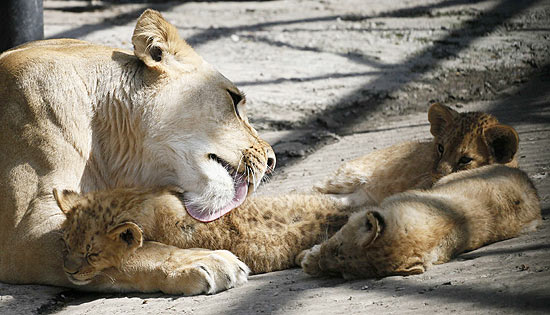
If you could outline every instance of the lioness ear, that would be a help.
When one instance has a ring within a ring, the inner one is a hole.
[[[80,201],[81,197],[77,192],[70,190],[64,190],[60,192],[56,189],[54,187],[53,191],[53,195],[59,208],[61,209],[63,213],[68,214],[74,207]]]
[[[484,135],[488,145],[497,163],[505,164],[511,161],[516,153],[518,149],[519,137],[517,133],[514,128],[506,125],[499,124],[494,126],[490,127],[484,131]]]
[[[116,226],[109,231],[107,235],[113,240],[122,242],[129,248],[127,249],[132,249],[137,248],[142,246],[143,239],[142,232],[138,225],[132,222],[126,222]]]
[[[183,40],[179,37],[177,29],[173,25],[166,21],[158,11],[147,9],[138,19],[132,38],[132,42],[134,47],[134,54],[149,67],[154,69],[161,70],[163,65],[166,64],[166,59],[170,56],[175,56],[178,52],[187,51],[192,51],[192,48]]]
[[[365,230],[363,234],[362,232],[362,236],[358,239],[358,243],[361,247],[366,248],[368,247],[375,241],[382,231],[385,225],[385,221],[381,215],[378,211],[367,212],[364,226],[360,228]]]
[[[428,113],[428,119],[431,125],[430,130],[431,134],[436,137],[440,135],[459,114],[459,113],[449,107],[438,103],[435,103],[430,106]]]

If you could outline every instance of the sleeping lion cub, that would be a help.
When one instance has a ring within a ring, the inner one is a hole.
[[[380,277],[392,275],[409,275],[422,273],[433,264],[445,263],[458,254],[476,249],[484,245],[517,236],[524,232],[534,230],[541,221],[541,211],[538,196],[532,183],[524,172],[518,169],[500,165],[491,165],[472,170],[454,173],[443,178],[429,190],[410,191],[394,195],[386,199],[378,206],[371,206],[351,216],[347,224],[333,236],[323,243],[303,252],[297,257],[297,261],[307,273],[314,275],[340,273],[344,278],[363,277]]]
[[[370,204],[377,204],[390,195],[410,189],[422,189],[429,188],[441,177],[457,171],[477,168],[486,165],[498,163],[517,168],[517,161],[515,157],[518,147],[519,138],[514,128],[499,123],[494,116],[480,112],[470,112],[460,113],[446,106],[436,103],[429,108],[428,117],[431,126],[430,131],[434,137],[432,141],[419,142],[415,141],[403,143],[379,150],[345,163],[323,183],[314,187],[317,191],[327,194],[334,194],[340,199],[353,205]]]
[[[181,294],[213,293],[225,288],[211,280],[208,284],[202,279],[217,279],[208,275],[215,274],[220,267],[226,267],[224,261],[237,261],[242,272],[236,274],[248,274],[250,268],[255,273],[265,272],[295,267],[295,257],[303,250],[311,247],[334,233],[345,224],[350,213],[357,209],[346,207],[325,195],[292,195],[277,197],[251,197],[235,210],[215,221],[206,223],[196,220],[187,213],[182,196],[176,189],[163,188],[153,189],[126,188],[94,192],[83,195],[67,190],[54,190],[54,196],[66,219],[62,227],[65,250],[63,257],[66,276],[73,284],[91,287],[115,273],[129,276],[142,292],[161,291],[166,293]],[[136,251],[145,251],[159,263],[165,264],[155,273],[133,274],[132,257]],[[187,264],[174,264],[174,257],[184,257],[188,251],[196,251],[187,260]],[[246,279],[237,279],[228,283],[241,283]],[[193,248],[207,248],[215,251],[199,250]],[[235,255],[245,263],[240,262]]]

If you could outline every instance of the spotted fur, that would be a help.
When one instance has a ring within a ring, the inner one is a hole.
[[[61,209],[66,209],[67,220],[63,226],[64,240],[66,244],[65,263],[86,267],[98,266],[96,271],[87,273],[85,278],[89,280],[106,268],[124,269],[125,259],[141,246],[141,242],[153,241],[186,249],[195,248],[205,248],[215,250],[229,250],[247,265],[255,273],[265,272],[284,269],[295,266],[295,258],[297,254],[334,234],[347,220],[348,216],[354,209],[343,205],[324,195],[319,194],[307,195],[296,194],[278,197],[250,197],[243,205],[216,221],[208,223],[199,222],[187,214],[181,194],[169,188],[149,189],[128,188],[97,192],[81,195],[71,191],[55,192],[56,199]],[[69,277],[74,279],[75,268],[65,268]],[[91,255],[97,259],[94,265],[85,259]]]

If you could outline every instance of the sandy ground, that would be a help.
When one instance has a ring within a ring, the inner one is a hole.
[[[251,121],[277,151],[278,169],[271,181],[259,190],[257,194],[276,194],[294,190],[306,190],[344,161],[401,141],[429,137],[426,110],[431,101],[441,101],[460,110],[482,110],[490,112],[517,129],[520,135],[520,164],[538,186],[545,222],[537,232],[501,242],[464,254],[447,264],[436,266],[419,276],[349,281],[336,278],[312,278],[297,269],[254,276],[243,286],[212,296],[181,297],[158,294],[97,295],[44,286],[17,286],[0,284],[0,314],[170,314],[239,314],[262,313],[288,314],[423,313],[550,313],[550,113],[550,1],[473,1],[465,0],[431,1],[410,0],[406,1],[336,0],[308,1],[131,3],[122,4],[45,0],[45,37],[73,37],[118,47],[131,48],[130,39],[136,17],[148,6],[160,10],[202,55],[248,94],[248,113]]]

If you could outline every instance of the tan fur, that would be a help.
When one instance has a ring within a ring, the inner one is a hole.
[[[110,272],[109,268],[128,270],[128,261],[136,260],[132,256],[141,243],[147,244],[153,240],[167,245],[162,247],[158,256],[162,257],[164,252],[170,250],[171,255],[179,251],[173,245],[182,248],[203,248],[228,250],[235,254],[256,273],[285,269],[295,265],[295,256],[303,250],[332,235],[347,221],[348,215],[353,209],[344,206],[323,195],[292,195],[277,197],[252,197],[237,209],[216,221],[208,223],[199,222],[188,215],[178,193],[167,189],[133,189],[129,188],[95,192],[81,196],[72,191],[54,192],[58,204],[68,217],[63,226],[64,236],[67,250],[64,255],[65,270],[69,279],[76,284],[87,284],[94,279],[92,286],[105,282],[105,277],[96,277]],[[148,290],[157,289],[165,292],[176,293],[165,287],[166,283],[153,278],[148,280]],[[195,292],[180,282],[181,293]],[[93,257],[94,261],[90,263],[86,257]],[[217,270],[209,270],[213,275]],[[155,249],[149,249],[153,255]]]
[[[247,181],[250,194],[275,162],[273,151],[249,124],[245,112],[245,99],[234,85],[199,56],[177,35],[177,30],[156,11],[146,10],[138,20],[133,36],[134,52],[126,51],[69,39],[38,41],[20,46],[0,54],[0,195],[0,281],[12,283],[33,283],[57,285],[71,285],[60,266],[62,262],[59,229],[65,218],[51,195],[51,186],[83,192],[121,187],[174,185],[201,210],[215,212],[230,204],[235,195],[235,177],[242,176]],[[187,254],[192,261],[198,255],[219,268],[211,283],[221,282],[218,290],[243,282],[247,274],[237,270],[243,264],[231,255],[190,251],[178,252],[179,259]],[[162,257],[147,254],[139,247],[134,256],[135,274],[170,272],[169,267],[179,268],[177,260],[166,266]],[[111,289],[125,289],[132,285],[130,276],[118,274]],[[164,250],[167,246],[148,242],[146,251]],[[145,262],[138,262],[142,251]]]
[[[539,200],[533,184],[525,173],[518,169],[500,165],[491,165],[476,169],[455,173],[442,178],[432,189],[400,193],[386,199],[378,206],[370,206],[350,217],[349,222],[331,238],[323,243],[301,253],[297,259],[305,271],[313,275],[328,273],[340,274],[347,278],[358,277],[379,277],[391,275],[410,275],[424,272],[430,265],[447,262],[453,257],[465,251],[473,250],[487,244],[517,236],[521,233],[534,229],[541,221],[541,212]]]
[[[410,189],[420,189],[429,188],[441,177],[457,171],[477,168],[486,165],[497,163],[517,167],[517,161],[515,157],[518,147],[519,137],[512,127],[500,124],[496,118],[486,113],[476,112],[459,113],[448,107],[440,104],[433,104],[429,110],[428,116],[431,126],[431,132],[434,137],[432,141],[402,143],[370,153],[344,164],[323,183],[314,187],[317,191],[328,194],[335,194],[353,204],[377,204],[390,195]],[[461,158],[472,159],[467,163],[462,163]],[[438,152],[441,144],[444,153]]]

